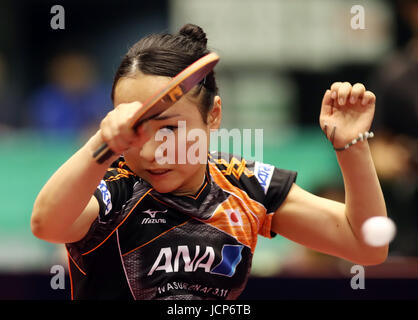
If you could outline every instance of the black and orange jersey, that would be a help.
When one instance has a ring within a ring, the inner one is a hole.
[[[195,196],[177,196],[169,193],[161,194],[155,191],[150,184],[135,175],[121,158],[111,166],[97,188],[95,195],[100,205],[100,211],[85,237],[78,242],[66,244],[68,253],[72,298],[77,299],[237,299],[247,283],[258,235],[270,238],[275,235],[271,230],[271,222],[274,213],[283,202],[296,178],[296,172],[285,170],[255,161],[248,161],[228,154],[215,152],[209,155],[205,182]]]

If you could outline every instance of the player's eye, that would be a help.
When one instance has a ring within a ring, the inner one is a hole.
[[[179,127],[171,125],[167,125],[162,127],[161,126],[160,130],[167,130],[174,131]]]

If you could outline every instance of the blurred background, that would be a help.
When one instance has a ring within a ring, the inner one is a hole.
[[[264,128],[263,161],[298,173],[298,184],[312,193],[344,202],[343,183],[334,152],[319,127],[318,120],[323,93],[334,81],[362,82],[377,95],[376,117],[372,127],[376,137],[370,141],[374,158],[385,196],[389,215],[397,223],[398,233],[390,248],[389,258],[383,265],[366,268],[366,290],[352,290],[350,284],[352,263],[311,251],[279,236],[271,240],[260,238],[254,258],[252,274],[242,299],[341,299],[418,298],[418,139],[418,0],[356,0],[211,0],[97,1],[0,0],[0,165],[2,173],[0,187],[0,299],[70,299],[68,279],[64,290],[52,290],[50,284],[52,265],[67,266],[64,246],[47,243],[34,237],[30,229],[31,210],[38,192],[55,170],[82,145],[98,127],[100,120],[111,108],[110,91],[113,75],[129,47],[148,33],[175,32],[185,23],[198,24],[204,29],[209,40],[208,46],[222,56],[216,72],[224,109],[223,128]],[[65,9],[65,28],[54,30],[51,26],[51,8],[58,3]],[[353,29],[350,22],[357,14],[349,12],[355,4],[364,7],[365,29]]]

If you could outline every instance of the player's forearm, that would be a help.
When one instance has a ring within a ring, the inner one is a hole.
[[[32,216],[32,229],[60,229],[64,226],[70,226],[81,214],[91,198],[99,182],[108,167],[111,160],[99,165],[92,157],[92,153],[101,143],[100,133],[98,132],[79,150],[56,171],[44,186],[40,192],[34,204]]]
[[[374,165],[368,143],[365,141],[352,146],[344,151],[337,152],[337,158],[340,165],[344,180],[345,190],[345,203],[346,207],[345,212],[351,228],[357,239],[362,240],[361,228],[364,222],[369,218],[375,216],[387,216],[386,206],[383,195]],[[387,247],[383,247],[378,250],[383,254],[387,251]]]

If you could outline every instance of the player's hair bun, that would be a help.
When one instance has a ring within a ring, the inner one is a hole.
[[[200,43],[202,47],[206,47],[207,43],[206,33],[204,32],[202,28],[196,25],[192,24],[186,24],[180,29],[179,34],[189,38],[193,41]]]

